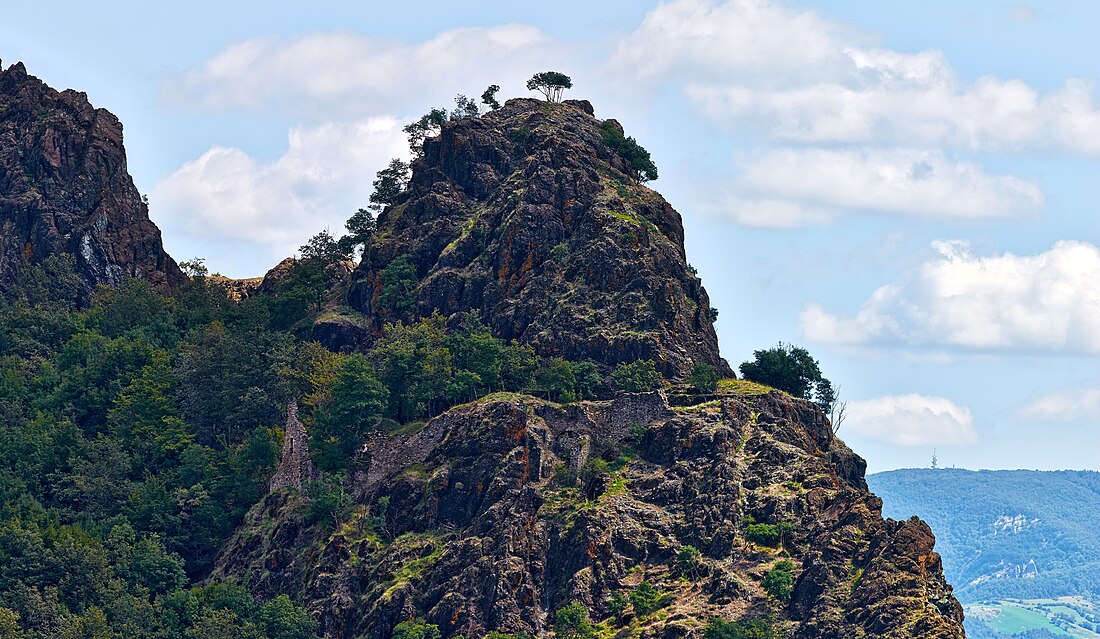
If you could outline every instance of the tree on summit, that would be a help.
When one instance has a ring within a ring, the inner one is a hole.
[[[572,88],[571,77],[556,71],[547,71],[537,73],[529,79],[526,85],[529,90],[538,90],[551,102],[559,102],[564,89]]]
[[[495,96],[500,89],[499,85],[493,84],[486,89],[481,96],[482,103],[488,106],[490,110],[500,109],[501,105]]]
[[[804,348],[780,342],[775,348],[754,351],[754,361],[742,363],[739,368],[742,375],[746,380],[768,385],[800,398],[810,399],[819,405],[827,415],[839,407],[837,393],[831,382],[822,375],[817,361]]]

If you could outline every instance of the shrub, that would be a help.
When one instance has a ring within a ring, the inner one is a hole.
[[[690,578],[694,578],[698,575],[701,564],[701,551],[690,545],[685,545],[680,548],[674,560],[674,566],[675,570],[681,577]]]
[[[645,616],[671,603],[672,596],[663,592],[646,581],[642,581],[630,594],[629,598],[635,613],[639,616]]]
[[[611,596],[608,602],[608,610],[612,617],[617,620],[622,616],[628,603],[627,597],[620,591],[616,591]]]
[[[558,610],[555,615],[554,631],[559,639],[592,639],[595,635],[593,626],[589,618],[589,611],[584,605],[578,602],[573,602]]]
[[[663,378],[657,370],[655,364],[652,360],[638,360],[634,362],[619,364],[612,373],[612,382],[615,387],[628,392],[644,392],[658,388]]]
[[[765,574],[762,584],[764,590],[777,599],[783,602],[789,601],[793,588],[793,574],[794,566],[792,562],[788,560],[782,560]]]
[[[312,482],[306,486],[306,491],[311,499],[310,505],[305,518],[307,524],[313,525],[323,521],[330,521],[335,524],[345,517],[351,506],[351,497],[343,489],[344,474],[334,474],[324,473],[320,479]]]
[[[717,389],[719,378],[717,371],[714,367],[704,363],[698,363],[693,366],[691,373],[687,379],[688,384],[697,392],[712,392]]]
[[[745,536],[748,541],[762,545],[774,547],[780,542],[780,532],[778,526],[770,524],[754,524],[747,525]]]
[[[422,619],[416,618],[399,623],[399,624],[393,628],[392,639],[441,639],[441,633],[437,625],[427,623]]]

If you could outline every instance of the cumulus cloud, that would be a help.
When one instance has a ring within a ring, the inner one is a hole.
[[[1100,248],[1084,241],[1060,241],[1047,251],[1036,255],[1020,256],[1009,253],[988,257],[976,256],[966,242],[940,240],[932,245],[937,255],[899,282],[876,289],[853,317],[836,315],[815,304],[807,306],[801,314],[801,327],[808,339],[819,342],[961,347],[979,350],[1100,355]]]
[[[738,79],[768,84],[812,81],[816,75],[841,67],[844,43],[860,37],[854,30],[823,18],[809,10],[793,10],[779,3],[760,0],[738,0],[727,2],[708,0],[676,0],[662,3],[648,14],[641,25],[619,42],[608,63],[610,67],[643,81],[655,81],[669,79],[723,80]]]
[[[1019,417],[1028,421],[1043,422],[1070,422],[1088,419],[1095,421],[1100,421],[1100,387],[1067,389],[1046,394],[1036,398],[1031,401],[1019,411]]]
[[[287,152],[270,163],[259,162],[239,148],[214,147],[195,160],[186,163],[154,186],[153,197],[159,211],[192,234],[200,237],[241,239],[265,246],[272,257],[288,256],[311,235],[327,227],[339,236],[345,221],[356,209],[365,205],[371,192],[374,175],[390,158],[407,155],[407,142],[397,119],[382,117],[350,123],[295,128],[289,134]]]
[[[868,38],[808,11],[792,9],[782,3],[765,0],[673,0],[650,12],[641,26],[621,41],[612,59],[612,67],[641,81],[677,78],[684,81],[687,96],[706,117],[745,130],[761,129],[774,138],[803,143],[859,143],[919,145],[991,150],[1055,147],[1088,154],[1100,154],[1100,109],[1096,104],[1092,82],[1068,79],[1060,89],[1043,94],[1022,81],[984,77],[973,83],[960,82],[943,53],[933,50],[909,53],[868,45]]]
[[[401,112],[410,107],[423,108],[424,94],[450,96],[458,92],[479,92],[490,83],[503,84],[507,80],[525,79],[535,70],[562,59],[565,50],[537,28],[519,23],[480,28],[466,28],[447,31],[421,43],[409,44],[346,33],[320,33],[291,38],[257,38],[231,45],[199,67],[165,85],[164,96],[170,103],[207,110],[240,109],[308,115],[341,116]]]
[[[843,427],[846,432],[900,446],[942,446],[974,444],[978,438],[973,426],[973,420],[970,410],[953,402],[947,398],[914,394],[885,396],[865,401],[849,401],[847,415]]]
[[[780,149],[741,163],[741,174],[734,187],[737,194],[725,207],[724,213],[741,223],[753,226],[787,227],[825,221],[846,211],[864,211],[927,217],[974,219],[1008,217],[1038,210],[1045,204],[1042,190],[1036,183],[1011,176],[989,176],[976,164],[952,161],[939,151],[892,150]]]

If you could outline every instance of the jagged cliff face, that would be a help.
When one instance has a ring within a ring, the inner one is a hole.
[[[357,502],[350,518],[338,525],[304,525],[305,500],[300,493],[275,492],[257,506],[221,556],[215,575],[240,580],[264,597],[286,592],[303,600],[319,614],[325,636],[386,638],[397,623],[418,616],[439,625],[444,635],[479,637],[492,630],[540,635],[552,626],[554,611],[573,601],[586,605],[595,621],[611,621],[613,593],[627,594],[644,580],[673,597],[665,612],[638,621],[632,630],[646,637],[698,637],[712,616],[734,619],[775,615],[783,636],[799,638],[963,638],[962,611],[945,581],[930,529],[917,518],[901,522],[881,518],[881,501],[865,489],[863,461],[832,435],[828,422],[813,404],[778,393],[746,394],[734,389],[700,405],[670,408],[663,395],[655,393],[562,407],[523,396],[497,395],[448,411],[415,434],[377,435],[355,463],[348,487]],[[762,589],[762,576],[784,557],[794,562],[794,587],[789,602],[780,602]],[[746,534],[751,522],[783,526],[782,544],[763,546]],[[701,550],[702,558],[689,575],[674,570],[676,554],[687,544]],[[595,458],[619,461],[596,471]]]
[[[97,284],[117,285],[126,277],[137,277],[168,288],[182,284],[186,279],[174,261],[163,250],[159,229],[149,220],[147,208],[127,171],[120,121],[106,110],[92,108],[85,93],[69,90],[57,92],[26,72],[21,62],[0,72],[0,289],[10,282],[22,265],[40,262],[53,254],[73,254],[81,284],[81,302],[86,302]]]
[[[380,215],[376,235],[356,273],[350,296],[351,305],[372,317],[377,328],[385,321],[407,318],[379,306],[385,284],[381,271],[400,255],[411,255],[418,276],[413,292],[417,316],[437,311],[448,317],[474,310],[498,337],[532,343],[541,354],[611,364],[653,358],[667,376],[680,376],[700,361],[730,374],[728,365],[720,357],[707,294],[685,260],[681,217],[660,195],[640,184],[628,162],[607,147],[588,102],[551,103],[529,99],[515,99],[485,116],[447,122],[439,136],[427,139],[406,192]]]

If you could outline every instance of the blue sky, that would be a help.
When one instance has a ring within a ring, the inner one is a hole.
[[[724,355],[735,365],[781,340],[807,346],[850,404],[840,435],[877,470],[928,464],[935,447],[941,464],[975,468],[1100,468],[1100,170],[1100,48],[1095,37],[1100,5],[1092,1],[883,3],[860,0],[677,0],[666,2],[380,3],[191,2],[185,8],[162,3],[7,3],[0,27],[0,58],[6,66],[18,60],[55,88],[77,88],[124,121],[130,168],[175,258],[204,257],[212,268],[232,276],[259,275],[323,227],[338,231],[349,214],[366,202],[374,172],[407,150],[399,127],[429,108],[498,83],[504,97],[528,94],[522,83],[534,72],[554,67],[574,77],[572,97],[592,99],[599,117],[614,117],[654,155],[662,177],[653,184],[684,216],[690,256],[721,313],[717,324]]]

